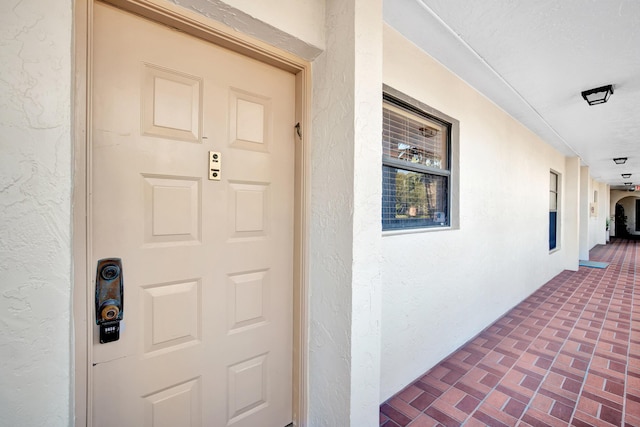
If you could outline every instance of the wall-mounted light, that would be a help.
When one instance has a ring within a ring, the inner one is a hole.
[[[626,186],[630,186],[634,183],[630,182],[625,182],[624,185]]]
[[[581,94],[583,98],[587,101],[589,105],[594,105],[601,104],[607,102],[609,98],[613,93],[613,85],[608,85],[584,91]]]
[[[621,157],[619,158],[614,158],[613,161],[617,164],[625,164],[628,159],[627,157]]]
[[[628,173],[624,173],[626,174],[621,174],[622,177],[626,179],[631,177],[632,174]]]

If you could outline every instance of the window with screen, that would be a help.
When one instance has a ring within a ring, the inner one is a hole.
[[[450,161],[451,139],[451,123],[385,93],[383,104],[383,171],[382,229],[386,230],[437,227],[448,227],[450,223],[450,186],[451,174]]]

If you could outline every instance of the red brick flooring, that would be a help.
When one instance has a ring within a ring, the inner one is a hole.
[[[465,426],[640,426],[640,270],[640,241],[617,240],[605,246],[598,246],[591,251],[591,260],[609,262],[607,269],[581,268],[577,272],[565,271],[557,276],[463,347],[385,403],[380,406],[380,426],[388,427]]]

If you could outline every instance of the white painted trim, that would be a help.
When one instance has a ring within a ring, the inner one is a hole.
[[[311,134],[311,122],[310,113],[312,85],[310,63],[305,63],[305,68],[296,74],[296,120],[302,127],[302,138],[296,141],[299,145],[296,150],[295,173],[295,214],[296,219],[294,243],[294,280],[298,281],[298,286],[294,287],[294,409],[294,427],[306,427],[308,418],[309,350],[309,320],[310,316],[309,285],[309,267],[308,246],[309,238],[311,179],[311,152],[310,148]]]
[[[72,425],[84,426],[90,418],[88,400],[88,391],[92,382],[89,366],[91,348],[89,336],[90,312],[88,284],[91,280],[89,274],[89,233],[90,207],[88,193],[88,172],[90,131],[89,120],[91,116],[90,88],[91,84],[90,55],[92,40],[91,26],[93,1],[89,0],[75,0],[74,5],[74,31],[73,46],[74,50],[73,103],[73,177],[72,210],[72,272],[73,276],[72,293],[72,325],[73,331],[72,344],[73,364],[72,368],[73,376],[71,384],[71,416],[74,421]]]
[[[176,28],[189,34],[292,73],[296,76],[296,120],[302,125],[302,140],[296,139],[295,191],[294,294],[294,366],[293,409],[294,427],[307,426],[308,410],[308,340],[309,318],[308,238],[310,179],[310,137],[311,67],[309,62],[232,29],[222,24],[163,0],[106,0],[111,4],[154,21]],[[91,426],[91,390],[93,385],[90,366],[93,337],[92,319],[92,281],[90,220],[91,216],[89,198],[91,183],[91,73],[94,0],[75,0],[74,5],[74,132],[73,225],[73,341],[74,358],[72,392],[74,426]]]

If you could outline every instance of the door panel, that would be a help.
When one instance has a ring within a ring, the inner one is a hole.
[[[96,330],[93,348],[93,425],[152,426],[283,426],[292,422],[292,338],[294,141],[293,137],[295,81],[292,74],[97,2],[94,19],[92,190],[92,254],[94,261],[110,257],[122,257],[124,281],[124,314],[119,341],[99,345]],[[209,155],[211,151],[220,153],[220,180],[209,180]]]

